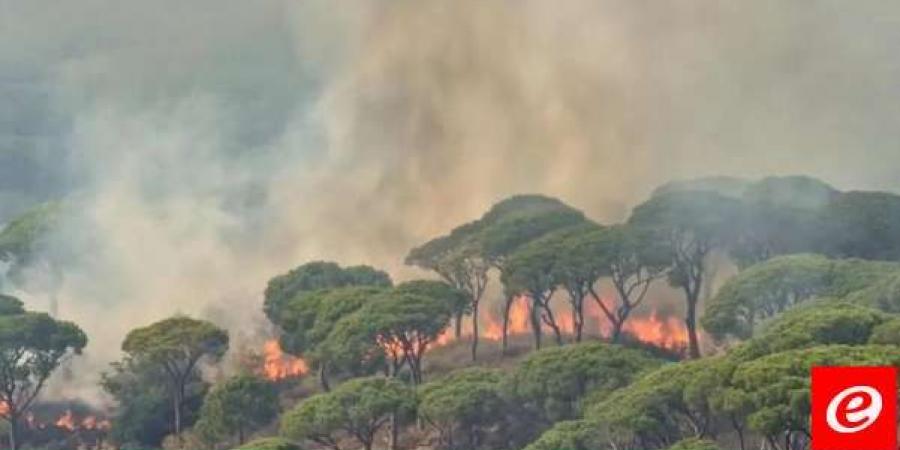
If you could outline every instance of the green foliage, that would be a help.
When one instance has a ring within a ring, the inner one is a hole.
[[[464,307],[455,311],[457,338],[461,333],[462,319],[464,315],[471,314],[473,330],[478,330],[478,308],[488,282],[488,272],[491,267],[490,262],[485,259],[482,249],[480,235],[474,231],[480,227],[477,223],[470,223],[453,229],[449,235],[439,237],[411,250],[405,260],[406,264],[413,265],[435,272],[445,281],[466,294],[467,301]],[[476,361],[479,337],[476,331],[472,337],[471,351],[472,359]]]
[[[466,295],[444,283],[432,281],[415,281],[402,284],[377,296],[353,313],[344,317],[336,323],[320,348],[319,355],[328,355],[329,364],[347,370],[358,370],[368,368],[383,361],[386,354],[389,361],[385,371],[395,377],[404,365],[409,368],[413,381],[419,383],[422,379],[422,359],[428,348],[448,326],[451,318],[467,301]]]
[[[345,420],[349,421],[338,400],[332,393],[323,393],[305,399],[294,408],[282,416],[280,429],[281,434],[295,440],[306,440],[325,446],[334,447],[340,438],[339,434],[345,427]]]
[[[501,276],[501,280],[508,295],[517,295],[525,293],[538,297],[548,296],[559,284],[555,276],[554,269],[557,257],[562,254],[563,249],[560,241],[553,232],[549,235],[525,244],[518,250],[510,255],[504,266],[504,270]]]
[[[401,287],[392,292],[386,293],[358,312],[369,324],[362,330],[375,342],[390,352],[393,360],[392,374],[399,369],[398,362],[407,361],[414,382],[418,383],[422,381],[422,359],[429,345],[435,341],[448,326],[455,312],[465,300],[465,295],[454,294],[449,289],[433,289],[429,291],[418,291],[411,286],[405,288]]]
[[[501,373],[495,370],[476,368],[471,368],[458,371],[438,380],[427,383],[419,388],[419,416],[438,431],[441,442],[451,449],[456,445],[455,433],[458,429],[466,435],[465,448],[473,450],[479,448],[484,432],[502,421],[505,416],[505,406],[500,389]]]
[[[392,415],[401,416],[415,410],[415,393],[402,383],[396,380],[376,377],[352,380],[342,384],[330,392],[316,395],[304,400],[282,417],[281,434],[292,440],[308,440],[319,444],[333,447],[343,433],[359,441],[367,450],[371,449],[376,433],[387,424]]]
[[[643,372],[659,366],[660,361],[642,351],[604,343],[585,343],[576,345],[546,349],[533,353],[520,363],[505,381],[505,389],[512,400],[518,405],[520,410],[541,424],[550,424],[556,421],[573,419],[580,416],[582,400],[589,395],[596,398],[627,385]]]
[[[663,447],[684,437],[701,437],[711,430],[716,419],[714,400],[724,381],[730,377],[732,365],[722,358],[707,358],[666,365],[649,373],[627,386],[586,407],[585,418],[607,425],[612,438],[626,446],[635,443]]]
[[[281,339],[282,346],[288,352],[299,355],[304,354],[320,358],[325,357],[316,348],[326,339],[338,321],[358,310],[372,298],[386,292],[387,288],[371,286],[355,286],[314,291],[294,297],[283,306],[279,324],[283,332]]]
[[[741,360],[755,359],[768,354],[823,345],[862,345],[869,341],[875,327],[888,320],[889,316],[876,310],[843,302],[825,302],[812,302],[788,311],[764,328],[758,336],[732,352],[732,357]]]
[[[846,297],[849,302],[865,305],[890,313],[900,313],[900,270],[895,270],[890,273],[881,277],[876,281],[870,283],[869,287],[855,291]]]
[[[583,213],[554,198],[538,195],[517,195],[498,202],[479,219],[455,228],[447,235],[436,238],[412,250],[406,259],[407,264],[413,264],[436,272],[447,282],[468,294],[471,306],[468,311],[456,311],[457,335],[460,335],[459,320],[463,313],[472,313],[473,328],[477,327],[477,307],[488,281],[487,275],[489,268],[494,267],[505,273],[505,261],[524,245],[543,236],[558,230],[569,228],[586,222]],[[478,342],[477,336],[472,342],[472,358],[476,359]],[[540,339],[540,327],[534,324],[536,340]],[[506,330],[504,329],[503,349],[506,349]],[[512,292],[520,287],[507,287],[506,292]]]
[[[49,202],[37,206],[27,211],[10,221],[0,233],[0,260],[7,260],[12,259],[23,264],[28,264],[35,252],[42,248],[48,235],[59,222],[62,205],[58,202]]]
[[[497,219],[491,220],[482,218],[478,220],[461,225],[453,229],[449,234],[435,238],[410,251],[405,260],[406,264],[415,265],[425,269],[434,271],[453,284],[452,280],[456,278],[455,271],[463,269],[457,265],[470,261],[477,264],[483,261],[484,252],[482,246],[482,231]]]
[[[113,425],[110,434],[110,439],[125,448],[159,448],[166,436],[174,432],[174,412],[172,406],[173,399],[164,374],[160,367],[146,363],[140,363],[129,359],[111,365],[111,370],[103,374],[101,386],[116,402],[118,406],[112,419]],[[196,371],[189,374],[185,384],[185,393],[182,408],[182,421],[185,426],[189,426],[195,422],[208,387]]]
[[[192,367],[201,357],[220,358],[228,348],[228,336],[226,332],[212,323],[183,316],[176,316],[155,323],[149,326],[135,329],[128,333],[122,345],[122,350],[135,359],[161,364],[167,369],[182,369],[188,365]]]
[[[819,255],[799,254],[776,257],[748,268],[726,282],[713,299],[707,304],[702,321],[705,329],[716,338],[723,338],[730,335],[740,338],[748,338],[752,336],[756,327],[765,320],[769,320],[785,311],[811,299],[824,298],[844,298],[848,302],[872,307],[887,312],[900,312],[900,300],[894,294],[900,274],[900,266],[894,263],[868,261],[856,259],[834,260]]]
[[[283,307],[295,297],[304,293],[320,290],[351,286],[371,286],[388,287],[393,285],[388,274],[368,266],[356,266],[344,268],[333,262],[316,261],[301,265],[285,274],[274,277],[269,282],[265,291],[264,310],[268,318],[277,325],[281,324],[280,314]]]
[[[197,363],[202,359],[217,360],[227,351],[229,340],[227,333],[212,323],[181,316],[176,316],[129,332],[122,344],[122,350],[133,360],[140,364],[146,364],[158,367],[161,373],[168,382],[169,390],[173,400],[173,433],[180,434],[182,426],[182,410],[185,400],[185,386],[191,374],[195,372]]]
[[[87,337],[78,326],[70,322],[56,320],[44,313],[27,312],[23,310],[21,301],[9,296],[3,296],[0,300],[0,307],[3,311],[0,315],[0,387],[0,403],[6,405],[5,410],[0,416],[10,423],[10,434],[11,446],[14,450],[20,444],[17,440],[17,423],[27,413],[44,386],[46,381],[65,359],[74,354],[79,354],[87,343]]]
[[[875,345],[893,345],[900,346],[900,318],[893,318],[883,322],[874,327],[869,338],[869,343]]]
[[[835,265],[833,271],[831,284],[827,296],[839,298],[848,297],[874,286],[889,278],[900,274],[900,263],[872,261],[852,258],[835,260]]]
[[[7,410],[1,417],[10,424],[10,445],[14,450],[20,444],[17,440],[18,423],[29,410],[49,377],[67,357],[80,353],[87,343],[87,337],[78,326],[70,322],[55,320],[47,314],[25,311],[17,298],[3,295],[0,299],[0,384],[0,403],[5,404]]]
[[[701,321],[706,331],[719,339],[729,335],[744,338],[752,336],[755,327],[761,320],[774,316],[799,303],[826,292],[830,289],[834,267],[833,261],[818,255],[790,255],[775,258],[748,268],[726,282],[715,296],[707,304]]]
[[[484,231],[483,240],[483,247],[486,258],[491,261],[499,261],[512,254],[523,245],[553,231],[577,225],[585,220],[583,213],[572,208],[559,206],[559,209],[553,209],[545,211],[523,212],[499,221]]]
[[[0,294],[0,316],[17,315],[23,314],[25,312],[24,305],[20,300],[14,297],[6,295]]]
[[[229,379],[209,392],[200,411],[200,418],[194,430],[205,437],[219,441],[236,435],[239,443],[243,443],[247,434],[267,424],[275,418],[278,412],[278,399],[277,392],[272,384],[253,376],[243,375]]]
[[[693,438],[689,438],[678,442],[669,448],[668,450],[722,450],[715,442],[707,439]]]
[[[406,264],[413,265],[436,272],[446,281],[458,288],[462,289],[468,284],[472,288],[476,287],[473,283],[479,277],[483,277],[490,266],[484,261],[481,245],[480,232],[484,225],[481,221],[476,221],[454,228],[448,235],[437,237],[410,251],[405,260]]]
[[[56,315],[58,308],[56,296],[52,290],[58,288],[61,278],[60,266],[64,258],[74,256],[70,254],[65,254],[58,248],[54,248],[50,251],[50,242],[63,214],[63,205],[59,202],[47,202],[31,208],[9,222],[0,232],[0,262],[9,267],[5,277],[20,286],[25,286],[24,269],[40,267],[42,276],[50,289],[50,314]],[[2,284],[3,280],[0,276],[0,289],[4,288]]]
[[[554,270],[556,257],[562,253],[560,243],[550,232],[548,235],[523,245],[516,251],[509,256],[504,264],[504,269],[501,274],[501,278],[507,298],[511,298],[525,294],[531,299],[531,325],[535,338],[535,346],[538,350],[541,346],[541,331],[542,321],[554,330],[558,344],[562,344],[562,336],[553,314],[553,309],[550,305],[550,301],[554,292],[559,285],[559,281],[555,276]]]
[[[265,438],[261,439],[255,440],[234,449],[235,450],[301,450],[300,447],[284,439],[278,438]]]
[[[320,364],[327,364],[330,370],[348,374],[360,376],[374,373],[380,369],[384,369],[387,363],[387,356],[383,348],[379,346],[374,326],[365,315],[358,311],[345,317],[338,321],[326,339],[317,347],[316,358]]]
[[[735,388],[744,392],[753,402],[753,411],[748,417],[748,423],[751,429],[771,439],[783,439],[786,434],[794,433],[808,436],[810,402],[809,397],[809,371],[812,366],[843,366],[848,365],[861,366],[876,365],[897,366],[900,362],[900,348],[893,346],[852,346],[836,345],[794,350],[770,355],[740,364],[736,367],[732,381]]]
[[[546,431],[536,440],[527,446],[524,450],[593,450],[601,448],[606,445],[604,434],[600,425],[585,420],[559,421],[551,428]]]
[[[444,303],[451,312],[467,308],[469,305],[466,293],[444,282],[429,280],[413,280],[401,284],[395,287],[394,294],[405,295],[411,295],[429,298],[440,303]]]

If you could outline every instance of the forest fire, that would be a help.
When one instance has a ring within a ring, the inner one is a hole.
[[[309,371],[308,366],[304,360],[285,353],[282,349],[277,339],[271,339],[266,341],[263,347],[263,364],[262,373],[268,380],[275,381],[301,376]]]
[[[688,341],[686,329],[682,320],[675,316],[663,316],[655,309],[648,315],[630,317],[625,324],[624,331],[640,341],[669,349],[677,349],[684,348]],[[508,329],[508,336],[531,334],[529,298],[522,296],[515,299],[510,307]],[[585,321],[584,332],[588,335],[596,335],[609,336],[611,327],[596,304],[592,302],[585,302]],[[484,339],[492,341],[502,341],[503,329],[503,321],[502,314],[482,311],[480,336]],[[568,310],[560,309],[556,314],[555,320],[562,333],[568,335],[574,334],[575,330],[573,318]],[[455,332],[451,326],[436,341],[436,346],[447,345],[455,340]],[[462,332],[463,336],[472,336],[471,322],[464,323]],[[546,333],[553,333],[545,323],[542,330]]]
[[[65,412],[55,419],[51,419],[47,422],[42,421],[37,418],[34,413],[28,412],[24,417],[27,427],[34,430],[39,429],[46,429],[49,425],[66,432],[72,433],[78,431],[108,431],[111,427],[111,422],[106,419],[101,419],[94,415],[89,415],[79,418],[71,409],[67,409]],[[0,415],[9,409],[2,403],[0,403]]]
[[[645,317],[635,317],[627,321],[624,327],[625,331],[634,336],[640,341],[657,345],[669,349],[677,349],[686,347],[688,343],[687,332],[683,321],[675,316],[659,317],[657,310],[653,310],[649,316]]]
[[[684,349],[689,341],[684,323],[679,317],[672,315],[664,316],[654,309],[647,315],[633,315],[625,323],[623,331],[639,341],[671,350]],[[278,339],[269,339],[263,345],[263,364],[260,372],[267,380],[276,381],[298,377],[310,371],[307,363],[303,359],[283,352]],[[532,334],[530,319],[531,310],[530,299],[526,296],[520,296],[513,300],[509,310],[508,335],[513,337]],[[584,313],[584,335],[589,336],[610,336],[611,326],[595,302],[586,302]],[[483,339],[496,342],[503,340],[503,322],[502,313],[482,310],[480,316],[481,323],[479,335]],[[561,309],[555,312],[555,321],[561,332],[570,336],[575,334],[574,319],[569,310]],[[457,340],[455,328],[452,324],[443,331],[433,343],[434,348],[449,345]],[[461,331],[463,337],[470,337],[472,333],[471,319],[466,317]],[[390,343],[380,343],[381,347],[390,355]],[[552,329],[544,323],[542,329],[545,334],[552,334]],[[57,425],[66,423],[62,417]]]

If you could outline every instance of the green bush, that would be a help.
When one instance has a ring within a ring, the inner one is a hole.
[[[248,443],[233,450],[301,450],[301,448],[287,440],[279,438],[263,438],[261,439],[255,440]]]

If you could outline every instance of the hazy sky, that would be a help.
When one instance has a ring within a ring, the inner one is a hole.
[[[67,267],[61,293],[63,315],[85,325],[94,340],[88,352],[99,362],[114,357],[125,330],[177,311],[216,317],[236,329],[245,325],[246,311],[256,312],[268,277],[312,258],[374,264],[402,277],[415,273],[402,267],[402,257],[411,246],[481,214],[492,203],[512,193],[538,192],[559,196],[602,222],[619,220],[657,185],[672,179],[711,175],[758,176],[801,173],[820,177],[842,189],[900,189],[900,3],[893,1],[723,1],[573,0],[564,2],[479,0],[432,1],[218,0],[0,0],[0,202],[0,215],[36,200],[66,195],[74,212],[55,243],[85,255],[77,266]],[[21,294],[37,309],[47,302],[38,285]]]

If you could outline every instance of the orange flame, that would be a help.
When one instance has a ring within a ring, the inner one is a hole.
[[[55,423],[57,427],[70,431],[74,431],[76,427],[76,424],[74,416],[71,410],[67,410],[63,415],[59,417]]]
[[[80,425],[82,429],[91,430],[100,430],[105,431],[110,429],[111,425],[110,421],[105,419],[101,420],[95,416],[89,415],[82,420]]]
[[[508,335],[515,335],[530,333],[529,323],[530,309],[528,296],[520,296],[515,298],[510,306],[508,328]],[[480,317],[484,325],[481,332],[481,337],[488,340],[497,341],[502,340],[503,330],[503,321],[502,314],[498,317],[483,311]],[[468,334],[471,334],[471,330],[468,330]]]
[[[670,349],[684,348],[688,341],[686,328],[680,318],[673,316],[662,317],[655,308],[648,316],[632,316],[625,323],[624,330],[640,341]],[[526,296],[519,296],[513,300],[509,313],[508,334],[511,336],[531,334],[530,315],[530,299]],[[584,334],[609,336],[611,329],[609,322],[597,304],[592,301],[586,301],[584,315]],[[479,336],[486,340],[497,341],[502,339],[503,320],[502,313],[492,314],[488,311],[482,310],[480,316],[481,324]],[[572,335],[575,330],[573,317],[569,308],[561,307],[554,310],[555,321],[563,334]],[[446,329],[436,340],[436,346],[446,345],[456,340],[452,326]],[[471,336],[473,332],[469,321],[463,328],[463,336]],[[545,332],[551,332],[550,327],[545,324],[542,327]],[[614,307],[611,302],[605,301],[606,306]]]
[[[274,381],[300,376],[308,372],[309,368],[304,360],[284,353],[277,339],[272,339],[265,342],[263,349],[264,355],[263,375],[268,379]]]
[[[435,340],[434,345],[438,347],[449,344],[455,340],[455,332],[452,325],[444,330],[441,334],[439,334]]]
[[[679,318],[672,316],[660,318],[657,310],[653,310],[649,316],[645,317],[635,317],[628,320],[625,324],[624,329],[641,341],[657,345],[669,349],[684,348],[688,342],[687,331],[685,325]]]
[[[71,410],[67,410],[64,414],[57,419],[54,423],[56,427],[72,432],[76,431],[76,429],[85,430],[108,431],[111,427],[111,421],[104,419],[99,419],[95,416],[89,415],[80,420],[77,419]],[[29,422],[34,428],[34,416],[29,417]]]

